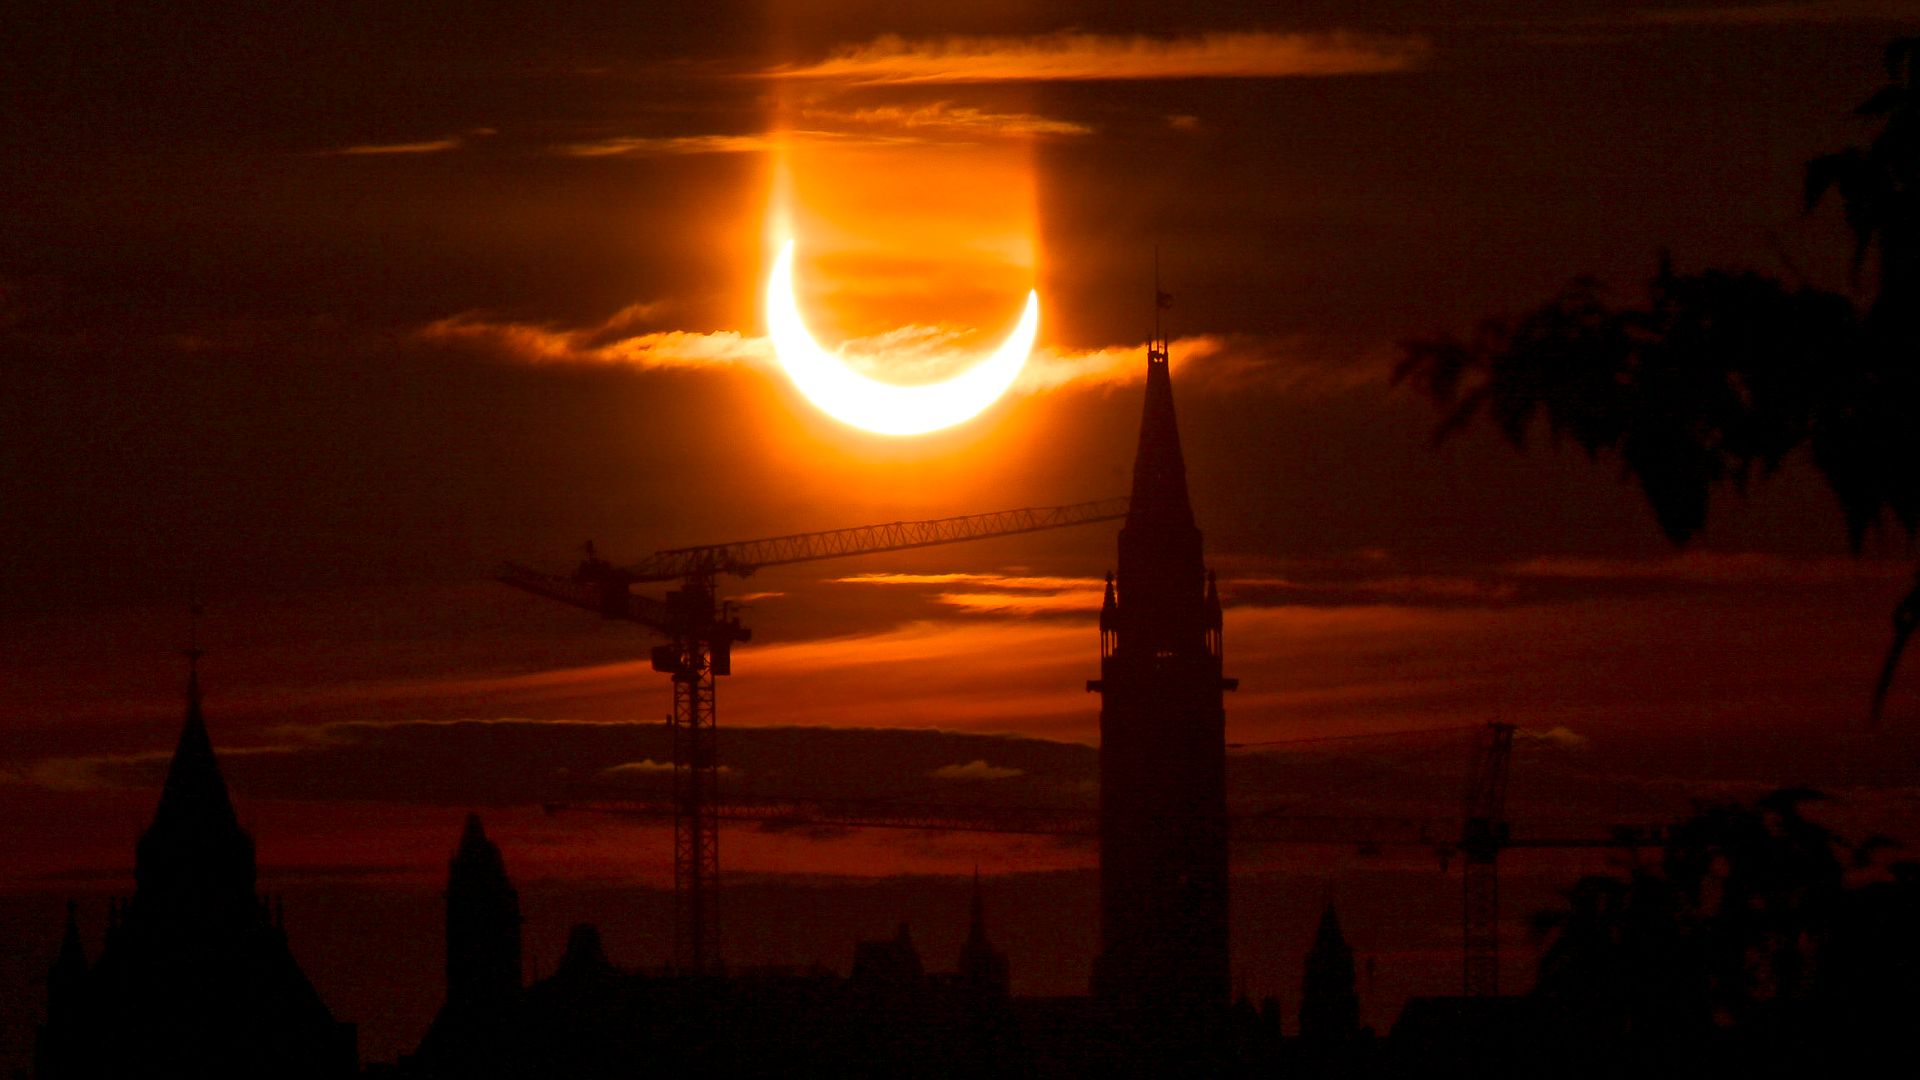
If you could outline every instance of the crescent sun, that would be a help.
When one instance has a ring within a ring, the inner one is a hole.
[[[787,240],[775,261],[767,286],[766,313],[770,336],[780,363],[797,388],[813,405],[839,421],[876,433],[891,435],[921,434],[958,424],[978,414],[1000,397],[1018,376],[1033,346],[1038,326],[1037,291],[1029,291],[1023,314],[1010,336],[988,357],[959,374],[937,382],[909,387],[879,381],[850,370],[836,354],[817,343],[806,327],[795,298],[793,284],[794,241]]]

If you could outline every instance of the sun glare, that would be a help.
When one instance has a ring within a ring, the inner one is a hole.
[[[788,238],[781,247],[766,287],[766,315],[769,332],[781,364],[802,394],[819,409],[843,423],[884,435],[917,435],[949,427],[976,416],[999,398],[1017,378],[1035,342],[1039,315],[1037,291],[1029,291],[1023,314],[1013,332],[991,355],[951,378],[916,386],[903,386],[876,380],[849,369],[839,355],[816,342],[800,313],[793,282],[795,242]]]

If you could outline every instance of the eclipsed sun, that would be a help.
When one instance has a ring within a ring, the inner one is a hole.
[[[1019,374],[1033,346],[1038,326],[1038,292],[1030,290],[1021,319],[1009,337],[989,356],[951,378],[916,386],[903,386],[870,378],[848,368],[838,355],[815,342],[800,313],[793,288],[794,241],[787,240],[776,259],[767,286],[766,313],[770,335],[780,363],[801,393],[816,407],[841,422],[883,435],[915,435],[942,429],[973,418],[1001,396]]]

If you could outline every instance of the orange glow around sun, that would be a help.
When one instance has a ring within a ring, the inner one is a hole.
[[[1038,330],[1036,194],[1031,137],[1011,125],[1001,130],[971,114],[963,129],[942,124],[939,103],[862,103],[857,108],[816,88],[783,87],[765,237],[771,270],[765,279],[764,316],[781,365],[805,399],[840,422],[883,435],[916,435],[964,423],[993,405],[1018,376]]]

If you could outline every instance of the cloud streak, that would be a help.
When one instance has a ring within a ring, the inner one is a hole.
[[[1912,21],[1916,11],[1908,0],[1830,0],[1826,2],[1791,2],[1638,9],[1622,17],[1621,21],[1668,26],[1766,26],[1775,25],[1890,21]]]
[[[780,136],[764,133],[743,134],[706,134],[666,137],[617,136],[586,142],[563,144],[555,148],[563,156],[585,158],[628,156],[644,157],[655,156],[747,153],[763,153],[778,148]]]
[[[938,39],[909,39],[890,35],[844,49],[817,63],[772,69],[767,75],[779,79],[840,81],[860,85],[950,84],[1041,81],[1125,81],[1183,79],[1272,78],[1387,73],[1411,68],[1426,55],[1427,47],[1421,39],[1368,37],[1344,32],[1309,34],[1256,31],[1211,33],[1177,38],[1070,33],[1020,37],[949,37]]]
[[[436,140],[400,143],[372,144],[359,144],[320,152],[327,156],[382,156],[434,154],[456,150],[462,146],[462,140],[455,138],[445,138]]]
[[[808,120],[834,127],[886,131],[933,138],[964,139],[1036,137],[1072,137],[1092,134],[1095,129],[1080,123],[1029,113],[1002,113],[942,101],[924,105],[910,106],[889,105],[847,110],[808,108],[801,115]]]
[[[951,764],[942,766],[931,771],[928,775],[936,779],[975,780],[993,780],[1013,778],[1023,775],[1024,770],[1019,768],[992,765],[983,759],[976,759],[964,764]]]
[[[631,332],[659,308],[643,304],[630,307],[599,325],[577,328],[496,319],[480,312],[468,312],[437,320],[414,331],[418,341],[472,350],[530,364],[620,365],[652,370],[727,368],[777,373],[781,370],[771,339],[734,330]],[[1331,390],[1380,382],[1382,368],[1369,357],[1331,357],[1303,342],[1245,336],[1201,334],[1177,339],[1170,344],[1176,371],[1212,386],[1259,386],[1272,390]],[[834,351],[854,369],[870,376],[911,384],[958,371],[978,359],[976,329],[913,325],[843,342]],[[1144,343],[1085,349],[1040,346],[1033,351],[1012,390],[1031,394],[1068,386],[1124,386],[1138,381],[1143,373]]]

